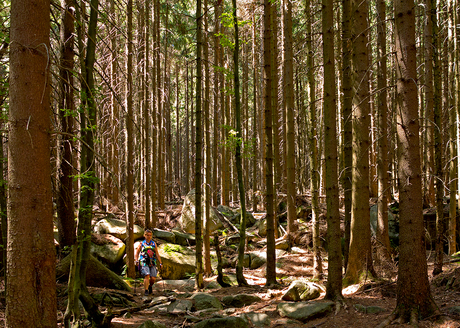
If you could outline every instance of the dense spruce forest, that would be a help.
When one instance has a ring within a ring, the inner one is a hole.
[[[385,269],[378,263],[391,262],[397,269],[394,307],[379,324],[383,327],[394,322],[415,324],[424,319],[440,320],[444,316],[430,289],[430,280],[445,271],[446,259],[458,257],[459,229],[458,209],[460,82],[460,4],[453,0],[339,0],[305,1],[187,0],[0,0],[0,108],[1,112],[0,165],[1,266],[3,279],[4,319],[6,327],[41,327],[82,326],[80,304],[94,327],[109,327],[113,314],[101,310],[86,286],[88,268],[95,266],[90,256],[95,220],[112,214],[126,223],[124,279],[135,279],[135,227],[172,229],[165,217],[194,194],[195,290],[203,290],[207,279],[215,275],[211,262],[212,243],[228,231],[211,230],[211,213],[219,206],[240,210],[238,222],[225,224],[238,230],[234,272],[237,287],[249,288],[245,253],[253,236],[247,217],[261,212],[266,225],[264,287],[273,290],[281,285],[277,255],[280,241],[285,243],[287,252],[299,245],[301,225],[308,220],[311,278],[324,282],[323,298],[336,304],[337,314],[347,298],[342,289],[369,279],[383,279]],[[65,312],[58,316],[55,263],[69,259]],[[397,239],[393,239],[390,217],[397,216]],[[308,217],[298,217],[308,203]],[[371,205],[376,215],[371,221]]]

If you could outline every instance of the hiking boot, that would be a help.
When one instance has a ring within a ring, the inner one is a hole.
[[[152,294],[152,285],[149,285],[148,289],[148,293],[151,294]]]
[[[149,291],[147,289],[146,291],[145,289],[144,296],[148,296],[149,295]]]

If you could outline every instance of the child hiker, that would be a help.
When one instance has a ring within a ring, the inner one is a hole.
[[[144,278],[144,287],[145,291],[144,295],[148,295],[152,293],[152,286],[155,282],[156,277],[158,272],[157,267],[157,263],[158,261],[161,269],[162,263],[158,250],[156,243],[152,239],[152,230],[146,229],[144,233],[145,240],[138,246],[135,252],[136,265],[140,264],[139,270],[141,274]]]

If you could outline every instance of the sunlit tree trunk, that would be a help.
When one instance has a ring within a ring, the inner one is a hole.
[[[353,136],[352,201],[351,236],[348,263],[345,278],[347,284],[353,284],[358,282],[362,273],[367,271],[373,274],[371,245],[369,199],[369,150],[370,146],[369,131],[370,127],[369,84],[368,28],[368,5],[366,1],[354,0],[353,5],[353,17],[354,21],[353,36],[355,40],[353,44],[353,61],[354,81],[356,93],[354,99],[353,118]]]

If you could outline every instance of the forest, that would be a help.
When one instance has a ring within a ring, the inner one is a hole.
[[[395,305],[378,326],[408,323],[416,327],[423,319],[441,320],[445,317],[431,293],[430,282],[459,257],[459,195],[460,7],[456,0],[329,0],[197,1],[181,0],[0,0],[0,107],[1,112],[0,165],[1,266],[5,327],[57,327],[56,264],[66,258],[70,260],[66,309],[62,317],[65,327],[80,326],[80,303],[95,327],[110,327],[110,316],[100,310],[88,290],[85,273],[93,264],[90,253],[95,221],[103,215],[112,215],[126,222],[125,278],[135,278],[134,227],[172,229],[171,212],[194,193],[195,289],[203,290],[206,279],[216,275],[210,263],[214,232],[210,230],[211,212],[220,205],[240,211],[239,222],[230,225],[238,230],[235,271],[237,287],[249,287],[243,263],[251,235],[247,216],[261,212],[266,223],[264,287],[271,289],[281,285],[276,254],[281,240],[289,250],[298,245],[303,221],[308,220],[312,277],[325,283],[324,299],[333,301],[339,312],[347,298],[342,289],[369,279],[384,279],[383,262],[397,266]],[[392,214],[397,215],[397,240],[392,237]],[[298,217],[304,203],[308,203],[308,218]]]

